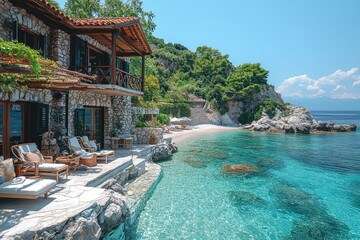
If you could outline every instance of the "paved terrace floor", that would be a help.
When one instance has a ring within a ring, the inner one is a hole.
[[[132,160],[141,155],[150,151],[151,146],[147,145],[134,145],[134,149],[128,150],[120,149],[115,151],[115,159],[109,159],[107,164],[100,161],[96,167],[89,168],[85,171],[77,171],[75,174],[71,169],[69,179],[61,178],[56,186],[49,194],[47,199],[41,197],[35,200],[17,199],[12,199],[0,198],[0,239],[6,238],[20,232],[25,232],[28,230],[41,229],[47,226],[53,226],[79,214],[79,213],[88,208],[95,202],[101,201],[108,197],[108,193],[104,189],[96,187],[110,177],[116,175],[129,166],[133,164]]]

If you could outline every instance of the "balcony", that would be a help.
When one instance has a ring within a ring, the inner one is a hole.
[[[112,83],[112,66],[72,66],[68,69],[93,77],[97,80],[88,83],[95,84],[99,84],[104,85],[109,84],[118,86],[127,89],[139,92],[143,92],[144,80],[139,77],[135,75],[131,74],[119,69],[115,68],[115,77]]]

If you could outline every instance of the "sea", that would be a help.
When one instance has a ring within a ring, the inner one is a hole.
[[[127,239],[162,239],[282,239],[360,239],[360,129],[355,132],[347,133],[331,133],[315,135],[270,134],[242,131],[230,131],[205,136],[178,144],[179,151],[171,158],[160,163],[163,172],[161,180],[149,199],[144,209],[134,225],[127,231]],[[314,119],[339,123],[356,123],[360,128],[360,111],[312,111]],[[225,164],[250,164],[255,171],[233,174],[224,171]]]

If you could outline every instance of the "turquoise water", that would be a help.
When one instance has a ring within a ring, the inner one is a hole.
[[[179,144],[179,152],[174,155],[171,160],[160,163],[163,170],[163,177],[136,223],[128,234],[128,239],[360,239],[360,132],[319,135],[297,135],[267,134],[239,131],[234,131],[203,137]],[[258,168],[258,172],[237,175],[224,173],[222,169],[224,164],[242,164],[240,163],[252,164]],[[318,116],[314,113],[314,117],[347,123],[356,121],[359,125],[360,113],[351,119],[345,119],[338,116]]]

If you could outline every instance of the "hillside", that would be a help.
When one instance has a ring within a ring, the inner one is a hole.
[[[188,96],[193,94],[210,102],[211,108],[219,113],[219,119],[218,124],[222,122],[221,115],[224,115],[234,123],[247,123],[260,116],[263,108],[279,107],[283,102],[280,96],[276,94],[272,86],[267,83],[268,71],[262,68],[259,63],[252,64],[248,63],[238,66],[234,66],[228,59],[229,55],[224,55],[217,50],[206,46],[198,47],[194,53],[180,44],[166,43],[161,39],[150,36],[150,40],[153,51],[152,56],[148,57],[146,71],[147,81],[146,85],[148,90],[145,94],[143,101],[136,102],[141,105],[154,105],[159,106],[161,110],[164,104],[158,104],[162,102],[170,103],[174,108],[181,103],[184,108],[184,103],[189,100]],[[139,64],[136,60],[132,60],[132,71],[139,72]],[[169,113],[169,103],[164,113]]]

